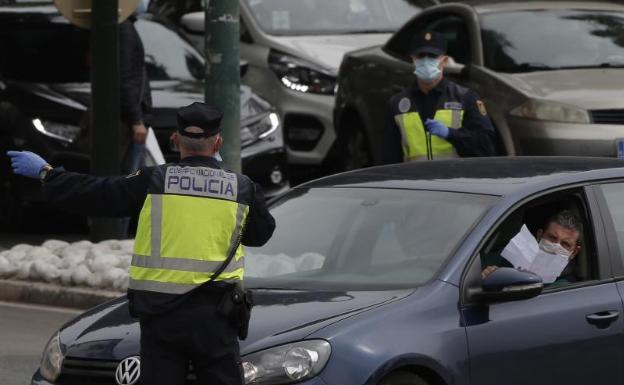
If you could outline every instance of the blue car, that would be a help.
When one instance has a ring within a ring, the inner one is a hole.
[[[624,382],[624,305],[624,162],[615,159],[581,158],[491,158],[424,162],[370,168],[328,177],[300,185],[270,204],[278,226],[272,239],[262,248],[246,248],[246,285],[254,291],[255,301],[248,338],[240,343],[246,384],[406,385],[495,384],[611,384]],[[124,296],[90,310],[63,326],[51,339],[44,352],[41,365],[32,378],[32,384],[110,384],[129,385],[136,384],[140,365],[138,322],[130,316]],[[541,277],[528,271],[502,267],[483,278],[486,257],[500,254],[524,226],[534,234],[551,215],[562,210],[572,212],[582,224],[578,240],[579,251],[564,270],[569,280],[558,285],[542,283]],[[188,384],[195,384],[193,369],[189,366]]]

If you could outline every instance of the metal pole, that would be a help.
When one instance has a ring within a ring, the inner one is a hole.
[[[120,93],[119,88],[119,61],[118,0],[93,0],[92,5],[91,24],[92,22],[91,39],[92,73],[91,78],[91,119],[90,123],[91,133],[91,173],[98,176],[118,175],[120,171],[119,140]],[[93,219],[91,225],[91,238],[95,241],[120,237],[120,229],[119,220],[110,218],[103,219]]]
[[[240,143],[240,78],[239,55],[239,0],[210,0],[206,2],[205,21],[206,72],[205,95],[206,103],[214,105],[222,109],[224,116],[222,123],[222,135],[224,139],[224,144],[221,152],[226,168],[240,172],[241,168]]]

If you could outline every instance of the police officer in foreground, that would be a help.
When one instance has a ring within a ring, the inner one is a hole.
[[[387,126],[383,136],[382,159],[385,164],[427,159],[438,159],[458,157],[490,156],[495,155],[495,132],[484,105],[476,93],[443,77],[443,71],[449,59],[446,55],[446,41],[441,34],[434,32],[427,32],[414,38],[410,54],[415,66],[415,74],[417,78],[411,87],[393,96],[390,100],[388,106]]]
[[[69,172],[61,168],[53,168],[35,153],[8,151],[15,174],[41,179],[43,192],[48,200],[70,211],[91,216],[128,216],[140,210],[140,214],[129,277],[128,296],[131,314],[139,317],[141,330],[141,383],[151,385],[184,385],[188,364],[191,360],[200,384],[244,384],[237,336],[246,337],[250,306],[249,298],[241,288],[244,268],[244,252],[241,245],[260,246],[268,241],[275,227],[275,221],[268,211],[260,188],[244,175],[222,169],[214,157],[221,147],[220,124],[222,112],[200,102],[178,109],[178,131],[171,136],[181,153],[181,161],[151,168],[143,168],[126,177],[97,177]]]

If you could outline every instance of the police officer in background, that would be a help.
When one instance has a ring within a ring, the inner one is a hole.
[[[199,384],[244,384],[237,336],[245,337],[250,307],[245,292],[241,290],[244,268],[244,252],[241,245],[260,246],[269,241],[276,223],[268,211],[260,188],[244,175],[223,169],[214,157],[221,147],[220,124],[222,112],[200,102],[178,109],[178,130],[171,139],[181,152],[181,161],[151,168],[143,168],[125,177],[97,177],[69,172],[61,168],[53,168],[35,153],[8,151],[15,174],[41,179],[43,192],[49,201],[70,211],[91,216],[127,216],[141,210],[129,276],[128,298],[131,314],[139,317],[141,330],[141,383],[151,385],[184,385],[189,360],[193,365]]]
[[[385,164],[416,160],[461,157],[488,156],[495,155],[495,132],[484,105],[475,92],[461,86],[443,77],[443,71],[449,59],[446,55],[446,41],[441,34],[434,32],[427,32],[414,38],[410,54],[415,66],[416,80],[411,87],[393,96],[388,103],[387,127],[384,133],[382,149],[382,159]]]

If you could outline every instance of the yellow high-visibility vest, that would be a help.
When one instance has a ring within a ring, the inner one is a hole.
[[[251,198],[248,194],[250,182],[242,175],[214,168],[174,165],[161,166],[155,169],[151,184],[139,218],[133,256],[129,274],[129,289],[172,294],[183,294],[208,281],[232,252],[236,254],[225,269],[215,280],[236,282],[244,278],[244,251],[240,243],[243,229],[249,210]]]
[[[409,161],[427,159],[427,132],[420,114],[412,111],[396,115],[394,118],[401,133],[402,145],[404,157],[404,161]],[[441,122],[451,129],[457,129],[461,128],[464,110],[454,109],[441,109],[436,111],[433,119]],[[431,134],[431,151],[434,159],[451,158],[458,157],[452,144],[446,140]]]

